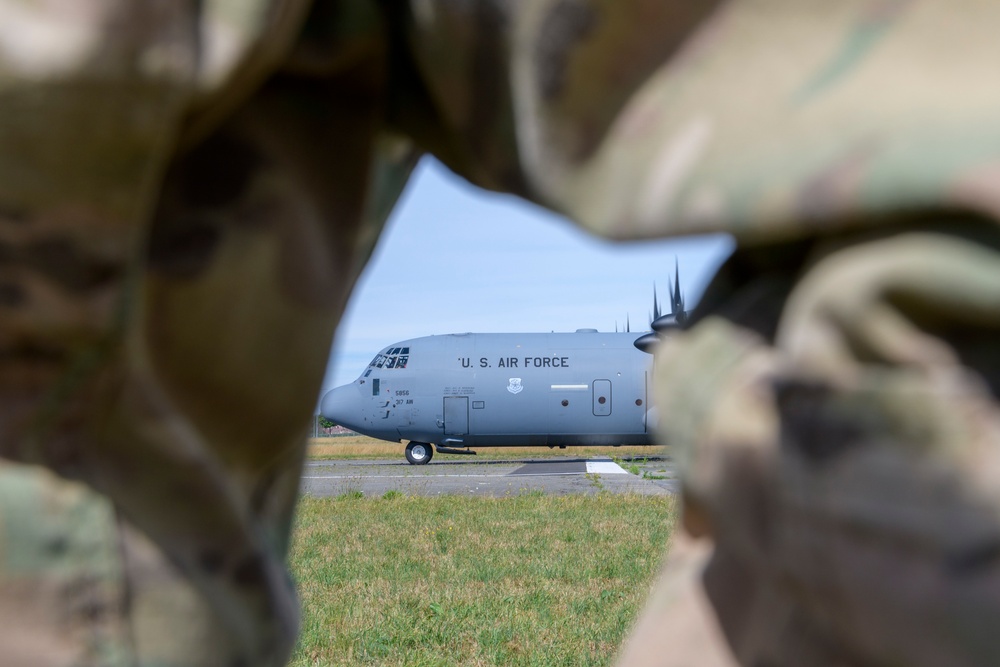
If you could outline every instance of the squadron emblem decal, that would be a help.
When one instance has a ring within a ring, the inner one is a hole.
[[[508,391],[513,394],[519,394],[523,389],[522,382],[521,378],[509,378],[509,384],[507,388]]]

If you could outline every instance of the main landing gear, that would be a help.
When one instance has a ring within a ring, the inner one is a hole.
[[[410,464],[417,465],[425,465],[430,461],[433,455],[433,449],[431,445],[427,443],[413,442],[409,442],[405,449],[405,457]]]

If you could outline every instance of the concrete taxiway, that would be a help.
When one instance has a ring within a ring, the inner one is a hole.
[[[356,492],[369,496],[380,496],[392,490],[411,495],[505,496],[539,491],[551,495],[578,494],[595,494],[601,492],[655,495],[675,493],[678,485],[671,460],[657,457],[616,462],[606,458],[561,457],[557,458],[508,460],[468,459],[435,459],[426,466],[413,466],[403,461],[316,461],[307,463],[302,479],[302,492],[315,496],[335,496]]]

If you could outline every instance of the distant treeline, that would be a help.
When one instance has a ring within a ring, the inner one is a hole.
[[[334,424],[320,415],[315,415],[312,431],[312,437],[330,437],[353,436],[358,435],[357,433],[344,427]]]

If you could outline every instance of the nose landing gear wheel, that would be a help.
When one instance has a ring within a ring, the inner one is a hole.
[[[433,455],[433,449],[430,444],[417,442],[409,442],[405,449],[405,455],[408,462],[414,465],[423,465],[428,463],[431,459]]]

